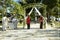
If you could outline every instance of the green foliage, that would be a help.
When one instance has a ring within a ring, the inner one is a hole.
[[[43,0],[43,4],[47,5],[49,8],[53,8],[55,5],[56,7],[57,1],[58,0]]]
[[[11,0],[5,0],[2,5],[1,5],[3,9],[1,11],[0,9],[0,13],[7,13],[3,11],[6,11],[6,8],[9,7],[10,7],[11,14],[12,12],[14,14],[15,13],[16,14],[23,15],[19,17],[22,18],[22,17],[24,14],[24,10],[22,6],[20,5],[22,4],[19,4]],[[0,0],[0,5],[1,3],[1,1],[3,0]],[[3,16],[0,17],[1,19],[2,17]],[[19,15],[17,15],[17,16],[18,16]]]
[[[2,19],[2,14],[0,12],[0,22]]]
[[[19,4],[14,2],[13,5],[14,5],[14,9],[13,12],[15,12],[19,14],[22,14],[23,16],[23,7]]]
[[[1,10],[0,11],[1,12],[3,12],[4,9],[5,12],[5,10],[7,7],[7,6],[11,6],[11,3],[14,7],[13,10],[10,12],[14,13],[24,15],[24,7],[23,9],[24,4],[23,7],[21,4],[14,2],[11,0],[5,0],[4,4],[2,4],[6,6],[4,6],[3,6],[3,10]],[[56,6],[60,8],[60,0],[43,0],[43,4],[47,5],[47,9],[46,7],[47,11],[48,12],[52,14],[50,15],[54,15],[59,11],[54,8]],[[40,3],[41,0],[22,0],[22,3],[27,3],[24,5],[28,6],[28,3]],[[54,9],[55,11],[55,12],[50,10]],[[0,4],[1,2],[3,0],[0,0]],[[43,7],[42,10],[44,10]],[[42,13],[44,12],[42,11],[41,11]],[[12,8],[11,7],[11,9],[12,9]]]
[[[40,3],[41,0],[24,0],[28,3]]]

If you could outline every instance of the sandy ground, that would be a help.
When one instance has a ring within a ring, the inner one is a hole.
[[[9,31],[9,29],[5,31],[0,30],[0,40],[60,40],[60,29],[56,29],[51,27],[50,26],[49,24],[48,27],[45,29],[39,29],[39,24],[31,24],[31,29],[26,29],[26,26],[25,29],[21,29],[21,28],[13,30],[11,28]]]
[[[38,29],[20,29],[16,30],[12,30],[0,31],[0,40],[60,40],[60,30],[50,30]]]

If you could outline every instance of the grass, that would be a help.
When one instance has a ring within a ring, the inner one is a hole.
[[[18,23],[17,27],[19,28],[23,27],[23,23]]]
[[[23,24],[22,23],[18,23],[18,26],[22,26]]]
[[[60,27],[60,22],[56,21],[54,22],[56,27]]]
[[[3,24],[1,23],[0,23],[1,26]]]

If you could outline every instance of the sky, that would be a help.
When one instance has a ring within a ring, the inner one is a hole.
[[[13,0],[14,2],[18,2],[22,0]]]

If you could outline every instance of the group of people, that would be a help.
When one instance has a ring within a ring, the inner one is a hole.
[[[40,24],[40,29],[43,29],[43,19],[44,21],[43,16],[40,15],[38,19],[38,20]],[[28,15],[26,21],[27,25],[27,29],[30,29],[30,24],[31,20],[30,15]]]
[[[11,28],[16,29],[17,27],[18,20],[14,17],[16,15],[12,16],[4,15],[4,17],[2,19],[2,29],[4,32],[7,28]]]
[[[18,21],[15,17],[15,15],[9,16],[4,15],[4,17],[2,19],[2,29],[3,31],[10,27],[11,28],[16,29],[17,27]],[[31,21],[30,15],[28,15],[26,19],[27,29],[30,29],[30,25]],[[40,24],[40,29],[44,28],[43,27],[43,19],[44,21],[43,16],[39,16],[38,20]]]

